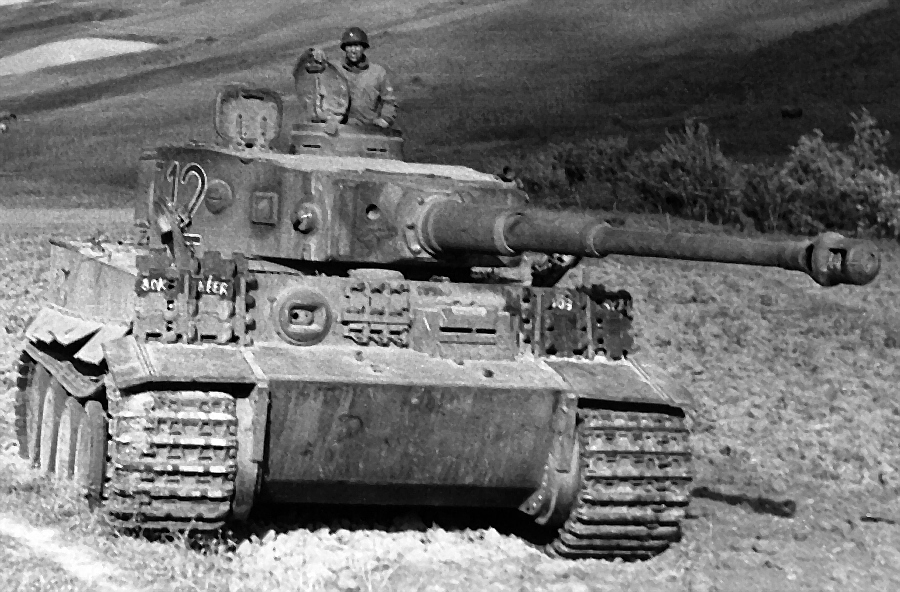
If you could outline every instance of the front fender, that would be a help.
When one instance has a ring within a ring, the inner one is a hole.
[[[131,335],[102,344],[110,375],[121,391],[140,390],[144,387],[151,388],[155,384],[173,384],[246,385],[251,388],[261,382],[254,371],[252,357],[244,348],[185,344],[174,344],[140,343]]]
[[[545,362],[569,385],[571,392],[577,395],[580,400],[605,401],[657,405],[680,408],[690,412],[694,406],[694,398],[690,391],[654,364],[630,359],[588,363],[566,360],[553,360]]]

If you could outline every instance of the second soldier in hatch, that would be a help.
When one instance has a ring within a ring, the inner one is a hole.
[[[331,62],[346,79],[349,92],[349,106],[345,123],[349,125],[373,125],[387,129],[393,125],[397,112],[397,106],[393,87],[383,66],[368,61],[365,52],[369,45],[366,33],[358,27],[350,27],[343,33],[340,47],[345,53],[343,62]],[[324,52],[317,48],[311,48],[300,57],[301,62],[311,57],[315,61],[321,63],[326,59]]]

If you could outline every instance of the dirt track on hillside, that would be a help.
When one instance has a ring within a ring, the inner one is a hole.
[[[183,59],[173,60],[165,58],[158,64],[146,67],[143,60],[123,69],[116,65],[93,72],[85,70],[85,83],[79,83],[79,75],[68,81],[65,91],[54,90],[53,77],[44,82],[38,77],[14,79],[7,87],[19,89],[14,93],[0,92],[8,108],[21,113],[33,113],[72,106],[106,97],[119,96],[174,84],[186,78],[197,79],[243,70],[249,65],[278,55],[286,58],[297,53],[297,38],[324,47],[336,47],[338,38],[324,38],[315,31],[339,26],[340,22],[360,19],[363,15],[340,13],[317,18],[314,29],[305,26],[286,35],[284,23],[297,12],[294,5],[284,8],[274,8],[231,23],[219,23],[217,28],[204,23],[203,8],[190,10],[180,17],[176,14],[153,18],[153,13],[101,24],[84,31],[101,36],[148,38],[148,34],[176,40],[162,47],[162,55],[177,50]],[[823,12],[811,4],[798,10],[788,6],[781,10],[764,11],[750,18],[730,13],[727,1],[721,8],[709,0],[694,0],[653,24],[639,11],[619,23],[611,38],[606,35],[597,36],[603,51],[609,56],[678,54],[698,48],[711,49],[715,45],[725,44],[730,49],[755,47],[787,36],[795,32],[845,21],[887,4],[887,0],[840,0]],[[405,5],[386,0],[375,5],[367,4],[368,20],[377,19],[368,27],[370,35],[399,34],[422,30],[526,7],[531,0],[460,1],[458,6],[442,7],[423,17],[411,16]],[[190,45],[205,35],[241,37],[244,49],[234,52],[214,44],[207,51]],[[429,12],[430,8],[426,2],[420,11]],[[598,3],[597,12],[603,13],[603,3]],[[610,8],[617,11],[621,8],[611,2]],[[316,3],[308,2],[309,8],[314,9]]]
[[[296,56],[298,39],[323,48],[335,48],[339,43],[339,36],[322,36],[320,31],[343,27],[340,23],[349,19],[375,21],[368,29],[371,36],[422,30],[480,16],[526,4],[529,0],[474,1],[475,6],[451,5],[424,17],[409,16],[407,6],[389,1],[373,6],[367,5],[363,14],[334,13],[309,24],[304,23],[287,38],[277,14],[268,17],[251,28],[233,23],[234,30],[217,31],[217,35],[238,35],[244,39],[245,48],[239,52],[229,51],[229,45],[205,51],[189,47],[193,40],[189,34],[187,42],[177,42],[170,46],[182,52],[180,60],[162,59],[162,64],[127,68],[116,76],[117,68],[112,68],[105,74],[90,76],[91,82],[81,84],[69,82],[63,91],[50,78],[50,85],[38,88],[29,88],[35,77],[10,79],[7,88],[16,88],[15,94],[0,91],[0,98],[5,98],[5,108],[25,115],[69,107],[107,97],[118,96],[176,84],[186,79],[201,79],[242,70],[250,64],[272,58],[276,55]],[[138,33],[114,24],[101,26],[97,34],[105,32],[117,35],[147,35],[146,27],[142,25],[135,29]],[[178,34],[178,25],[167,19],[159,33]],[[267,22],[273,26],[268,32]],[[291,6],[290,11],[296,11],[297,7]],[[190,15],[195,21],[198,15]],[[185,43],[190,50],[185,52]]]

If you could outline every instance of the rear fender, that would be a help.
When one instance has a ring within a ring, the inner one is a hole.
[[[29,324],[25,333],[27,342],[24,348],[27,357],[45,367],[70,394],[80,399],[95,397],[103,388],[103,343],[122,337],[130,332],[134,295],[134,249],[129,245],[90,243],[77,243],[51,239],[51,268],[57,272],[47,295],[48,301]]]
[[[133,245],[125,244],[63,241],[58,239],[51,239],[51,268],[57,273],[48,295],[50,301],[76,316],[106,323],[130,324],[136,296],[134,291],[136,250]]]
[[[28,326],[25,333],[26,341],[24,350],[28,357],[43,366],[60,382],[67,392],[79,399],[93,398],[103,387],[103,343],[126,335],[130,329],[129,324],[106,320],[99,320],[49,303],[45,308],[41,309]]]

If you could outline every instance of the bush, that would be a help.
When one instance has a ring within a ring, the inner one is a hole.
[[[523,182],[526,189],[536,201],[548,207],[617,208],[621,198],[622,189],[631,187],[630,164],[633,155],[626,137],[614,137],[575,143],[550,144],[542,150],[512,155],[502,159],[498,158],[489,159],[483,169],[499,173],[506,165],[512,169]]]
[[[798,205],[781,221],[789,231],[808,232],[832,229],[897,237],[900,233],[896,209],[900,204],[900,179],[882,163],[890,137],[888,132],[876,129],[877,121],[864,109],[860,115],[852,114],[853,141],[845,147],[825,141],[821,132],[816,130],[811,134],[802,136],[782,165],[769,172],[768,199]]]
[[[653,208],[691,218],[717,223],[729,223],[740,221],[743,184],[738,167],[722,153],[718,141],[713,139],[707,125],[688,120],[681,134],[666,133],[666,142],[656,150],[648,153],[640,152],[636,153],[630,165],[632,182],[640,197]]]
[[[657,211],[720,224],[752,224],[762,232],[814,233],[829,229],[852,233],[900,238],[900,178],[883,163],[891,134],[877,128],[877,122],[864,108],[860,114],[851,114],[854,139],[846,146],[826,141],[819,129],[801,137],[783,162],[772,165],[736,162],[725,155],[705,124],[688,120],[680,134],[666,133],[666,141],[654,151],[630,150],[627,138],[617,137],[576,143],[552,144],[538,152],[516,155],[506,161],[516,171],[536,201],[551,207],[570,206],[624,210],[634,212]],[[494,158],[487,169],[498,171],[504,167]]]

